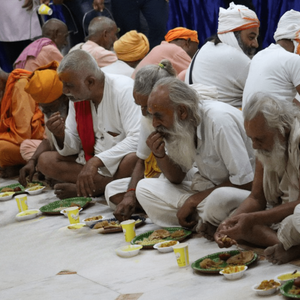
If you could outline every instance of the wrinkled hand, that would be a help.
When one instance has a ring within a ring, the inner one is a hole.
[[[178,220],[180,225],[183,227],[190,228],[194,227],[197,223],[196,219],[195,221],[195,216],[197,213],[196,207],[192,205],[191,201],[188,201],[191,199],[187,199],[181,208],[178,210],[177,215]]]
[[[83,167],[77,178],[76,186],[77,192],[77,194],[80,198],[80,196],[87,197],[91,197],[96,190],[95,184],[93,178],[97,175],[98,171],[98,166],[97,164],[99,160],[97,157],[92,157]]]
[[[59,112],[54,112],[56,113],[53,113],[46,123],[47,128],[52,132],[54,136],[63,138],[65,133],[65,122],[63,118],[61,116]]]
[[[19,178],[18,180],[21,185],[25,187],[26,187],[27,184],[26,177],[29,176],[29,182],[32,182],[33,175],[34,175],[36,170],[35,169],[35,164],[33,160],[29,160],[27,164],[22,168],[20,169]]]
[[[104,0],[94,0],[93,3],[93,9],[100,12],[104,12],[103,11],[105,7]]]
[[[123,200],[118,204],[114,213],[113,213],[116,218],[117,218],[119,222],[129,219],[134,212],[136,207],[136,198],[134,192],[130,192],[130,195],[129,193],[125,194]]]
[[[161,134],[155,131],[150,134],[146,141],[147,146],[150,148],[156,158],[161,158],[165,156],[165,143]]]

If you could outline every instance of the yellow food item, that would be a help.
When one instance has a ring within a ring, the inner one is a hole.
[[[166,241],[162,239],[158,239],[150,240],[146,238],[145,238],[141,241],[135,241],[135,244],[146,246],[148,245],[152,245],[158,243]]]
[[[32,187],[27,190],[31,191],[35,191],[43,188],[43,186],[38,185],[33,187]]]
[[[280,283],[277,282],[272,279],[270,280],[263,280],[257,288],[257,289],[264,290],[268,290],[273,288],[276,287],[280,286]]]
[[[94,227],[93,228],[93,229],[97,229],[107,227],[121,227],[121,225],[114,221],[109,222],[105,220],[102,222],[96,223]]]
[[[5,188],[1,189],[1,192],[11,192],[15,191],[11,188]]]
[[[223,261],[216,262],[209,258],[207,258],[202,261],[201,260],[200,267],[203,269],[218,269],[220,268],[220,264],[224,263],[223,262]]]
[[[103,218],[100,214],[99,216],[91,217],[84,220],[86,221],[90,221],[101,220]]]
[[[38,183],[27,183],[26,189],[27,188],[31,188],[36,186],[40,186],[40,184]]]
[[[176,242],[178,241],[171,241],[163,243],[158,247],[161,248],[170,247],[178,243]]]
[[[25,211],[17,215],[20,216],[25,216],[35,214],[39,211],[34,210],[36,211]]]
[[[245,266],[243,265],[241,266],[229,266],[223,269],[223,273],[226,274],[230,274],[239,272],[244,270],[245,268]]]
[[[185,234],[184,230],[180,229],[180,230],[175,231],[171,234],[171,238],[177,238],[185,235]]]
[[[12,195],[8,193],[3,193],[5,194],[1,194],[0,197],[6,197]]]
[[[122,251],[127,252],[134,251],[141,248],[142,247],[132,247],[130,244],[129,246],[121,248]]]
[[[68,229],[79,229],[83,227],[84,226],[86,225],[82,224],[73,224],[75,225],[70,225],[69,224]]]
[[[278,279],[283,281],[286,280],[294,279],[298,277],[300,277],[300,273],[298,272],[297,272],[293,274],[291,273],[284,274],[282,275],[277,277]]]
[[[292,287],[288,292],[288,294],[296,295],[300,295],[300,288],[295,286],[294,284]]]

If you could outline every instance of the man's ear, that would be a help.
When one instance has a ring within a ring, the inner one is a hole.
[[[94,87],[95,83],[95,78],[91,75],[89,75],[84,81],[84,83],[88,88],[90,90]]]
[[[188,111],[185,105],[179,105],[177,109],[177,113],[180,120],[184,120],[186,119],[188,115]]]

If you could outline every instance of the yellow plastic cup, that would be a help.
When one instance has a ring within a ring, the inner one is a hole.
[[[79,207],[75,206],[74,207],[70,207],[65,209],[65,210],[67,213],[70,224],[73,224],[80,223],[79,214]]]
[[[178,266],[181,267],[185,267],[189,265],[189,259],[188,248],[188,244],[186,243],[180,243],[176,245],[175,245],[172,247],[174,251],[177,261]]]
[[[27,195],[18,195],[20,196],[15,196],[16,201],[18,206],[19,212],[25,211],[28,210],[27,197]]]
[[[43,15],[52,15],[53,11],[50,7],[44,4],[41,4],[38,9],[38,14]]]
[[[125,238],[126,243],[127,242],[129,242],[136,236],[135,227],[135,220],[128,220],[121,222],[121,224]]]

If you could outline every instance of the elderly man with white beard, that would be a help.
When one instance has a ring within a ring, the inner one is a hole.
[[[254,155],[250,140],[244,130],[242,113],[230,105],[216,101],[200,101],[196,91],[176,78],[165,78],[159,80],[155,85],[149,97],[148,104],[148,110],[152,117],[155,130],[147,139],[147,144],[156,158],[158,165],[164,176],[159,178],[147,178],[139,181],[136,191],[137,199],[147,214],[154,223],[160,226],[183,226],[199,231],[203,222],[208,222],[217,226],[235,208],[247,197],[250,192],[253,178]],[[185,180],[186,174],[195,163],[199,169],[190,182]],[[211,219],[212,212],[209,206],[218,207],[217,212]],[[228,191],[225,198],[223,192]]]
[[[228,247],[240,241],[245,241],[266,248],[265,253],[269,261],[273,263],[285,263],[299,256],[299,241],[299,235],[293,227],[293,213],[296,206],[300,203],[299,194],[299,184],[300,174],[299,170],[300,158],[299,142],[300,138],[300,117],[299,110],[288,100],[284,101],[257,94],[247,104],[244,109],[245,127],[247,135],[251,138],[257,157],[256,167],[252,190],[250,194],[228,219],[220,224],[214,236],[219,247]]]

